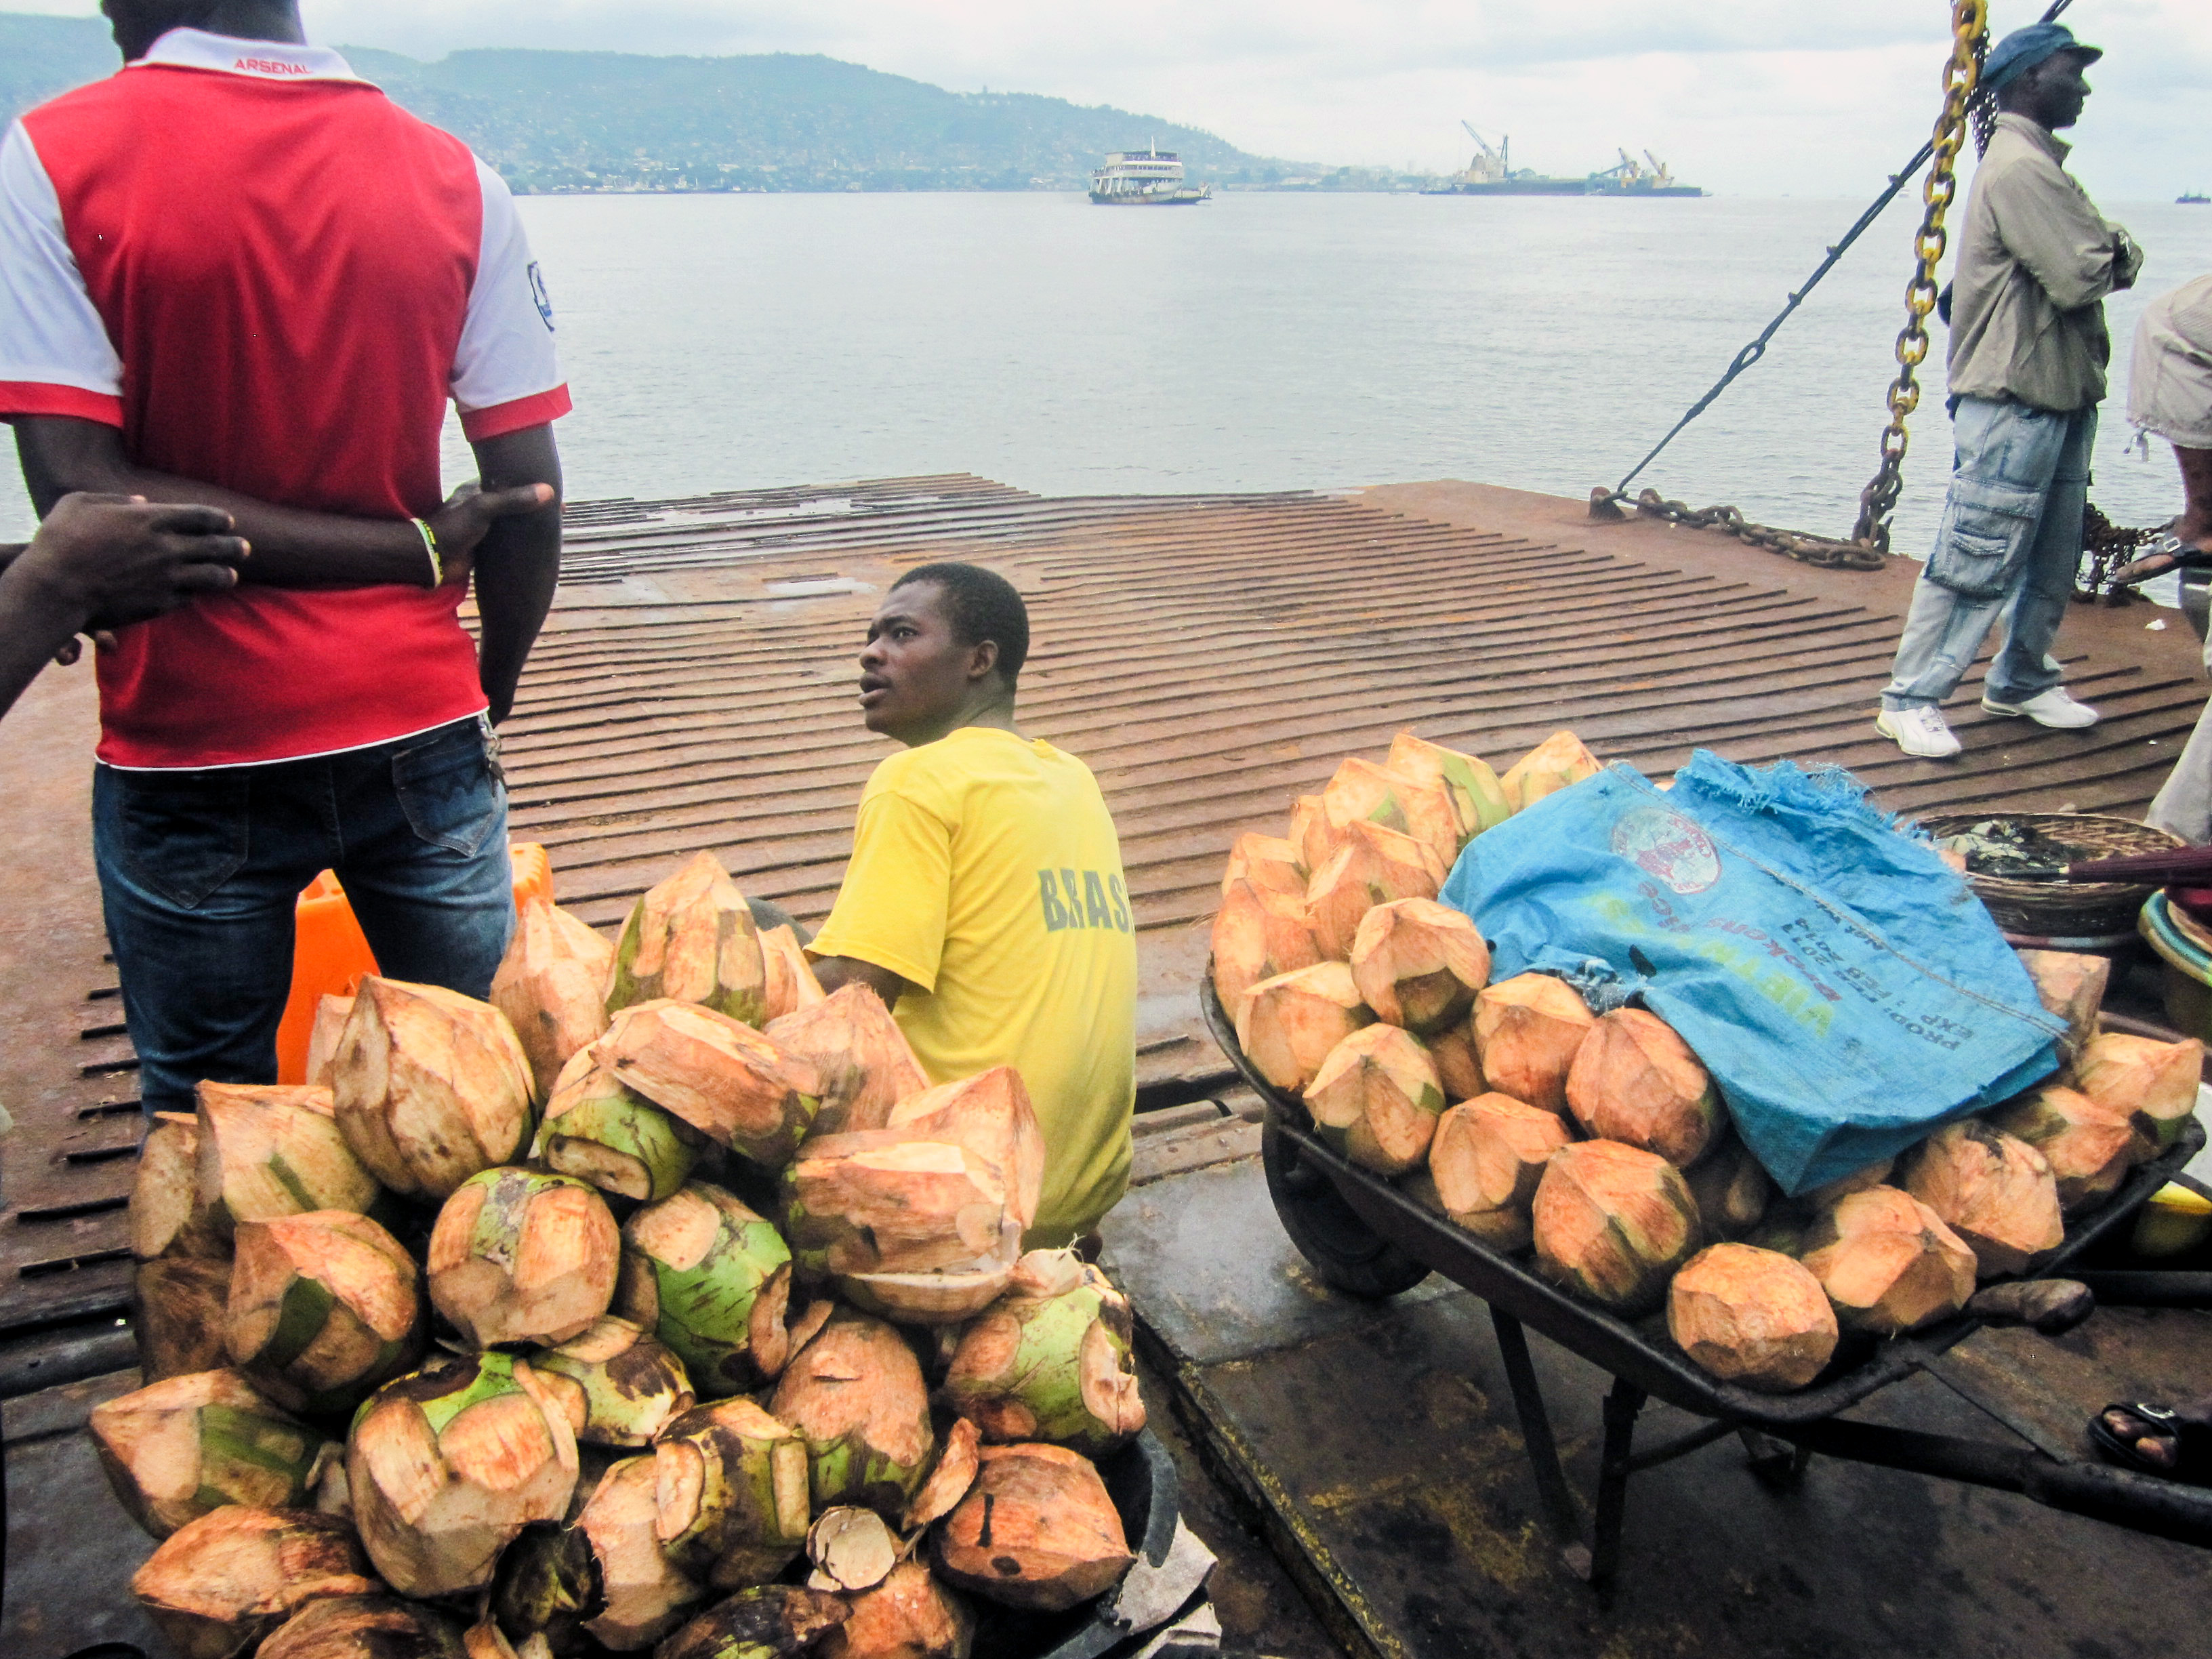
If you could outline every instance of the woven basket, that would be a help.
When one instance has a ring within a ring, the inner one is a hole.
[[[2095,938],[2132,933],[2142,904],[2158,889],[2156,884],[2118,882],[2031,882],[1969,873],[1969,884],[2004,933],[2069,938]],[[2110,857],[2161,851],[2188,845],[2182,838],[2136,821],[2109,816],[2046,813],[1998,814],[1983,813],[1922,817],[1918,825],[1938,840],[1966,831],[1977,823],[1996,821],[2025,824],[2096,856]]]

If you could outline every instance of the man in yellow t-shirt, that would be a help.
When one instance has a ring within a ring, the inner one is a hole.
[[[1035,1106],[1048,1151],[1042,1197],[1029,1245],[1064,1245],[1089,1235],[1127,1188],[1134,1094],[1135,954],[1132,912],[1114,825],[1093,775],[1079,759],[1019,733],[1015,722],[1016,682],[1029,647],[1026,607],[1004,578],[970,564],[935,563],[909,570],[892,588],[873,619],[860,662],[864,723],[907,746],[877,767],[859,805],[854,853],[832,914],[809,948],[825,989],[865,982],[884,998],[933,1083],[956,1081],[1004,1064],[1018,1069]]]

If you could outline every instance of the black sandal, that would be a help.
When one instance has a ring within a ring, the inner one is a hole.
[[[2112,572],[2108,580],[2112,587],[2132,587],[2176,571],[2212,568],[2212,550],[2185,542],[2176,534],[2166,532],[2153,542],[2137,557]]]
[[[2182,1419],[2174,1409],[2143,1402],[2112,1402],[2088,1421],[2087,1434],[2098,1451],[2108,1462],[2132,1470],[2199,1486],[2212,1485],[2212,1425]],[[2153,1429],[2152,1435],[2123,1436],[2109,1426],[2105,1419],[2114,1411],[2126,1413]],[[2174,1460],[2170,1465],[2144,1455],[2138,1443],[2146,1438],[2168,1439],[2174,1443]]]

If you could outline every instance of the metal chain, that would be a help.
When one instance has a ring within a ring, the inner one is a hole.
[[[1686,502],[1662,498],[1656,489],[1645,488],[1634,501],[1638,515],[1697,528],[1717,528],[1743,542],[1782,554],[1808,564],[1826,568],[1880,570],[1885,567],[1881,554],[1869,544],[1841,541],[1772,527],[1747,520],[1736,507],[1726,505],[1693,510]],[[1593,491],[1594,497],[1604,498],[1608,492]]]
[[[1968,106],[1978,82],[1981,62],[1988,44],[1988,0],[1953,0],[1953,54],[1943,76],[1944,103],[1931,139],[1934,159],[1923,186],[1924,215],[1914,243],[1918,262],[1906,290],[1907,321],[1895,344],[1899,372],[1887,395],[1890,420],[1881,436],[1880,468],[1863,492],[1853,540],[1886,553],[1890,546],[1890,519],[1902,490],[1902,466],[1910,442],[1907,422],[1921,398],[1917,371],[1928,356],[1930,343],[1925,320],[1936,307],[1939,292],[1936,274],[1948,242],[1944,221],[1958,191],[1954,166],[1966,132]]]

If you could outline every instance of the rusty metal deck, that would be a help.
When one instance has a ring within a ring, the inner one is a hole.
[[[817,921],[836,892],[860,789],[887,748],[856,720],[853,655],[878,594],[905,568],[938,558],[970,558],[1004,571],[1030,599],[1035,646],[1023,679],[1022,724],[1086,759],[1116,814],[1141,928],[1140,1064],[1153,1101],[1202,1095],[1222,1067],[1198,1027],[1194,989],[1223,854],[1238,830],[1276,823],[1346,754],[1377,752],[1403,726],[1505,763],[1555,729],[1571,726],[1601,754],[1663,772],[1701,744],[1737,759],[1832,760],[1856,769],[1894,810],[1980,805],[2140,813],[2205,701],[2192,638],[2171,611],[2077,610],[2064,636],[2071,684],[2106,712],[2093,732],[2064,734],[1971,713],[1959,762],[1906,762],[1870,726],[1913,567],[1867,574],[1809,570],[1707,532],[1586,523],[1577,503],[1472,485],[1403,486],[1345,495],[1043,498],[962,475],[573,507],[566,583],[505,732],[515,835],[549,845],[562,900],[603,927],[684,854],[713,848],[746,890]],[[117,1027],[85,838],[92,700],[82,672],[46,677],[10,721],[0,819],[23,878],[0,902],[1,1094],[19,1119],[0,1218],[0,1328],[114,1304],[122,1287],[121,1214],[136,1135],[128,1042]]]

